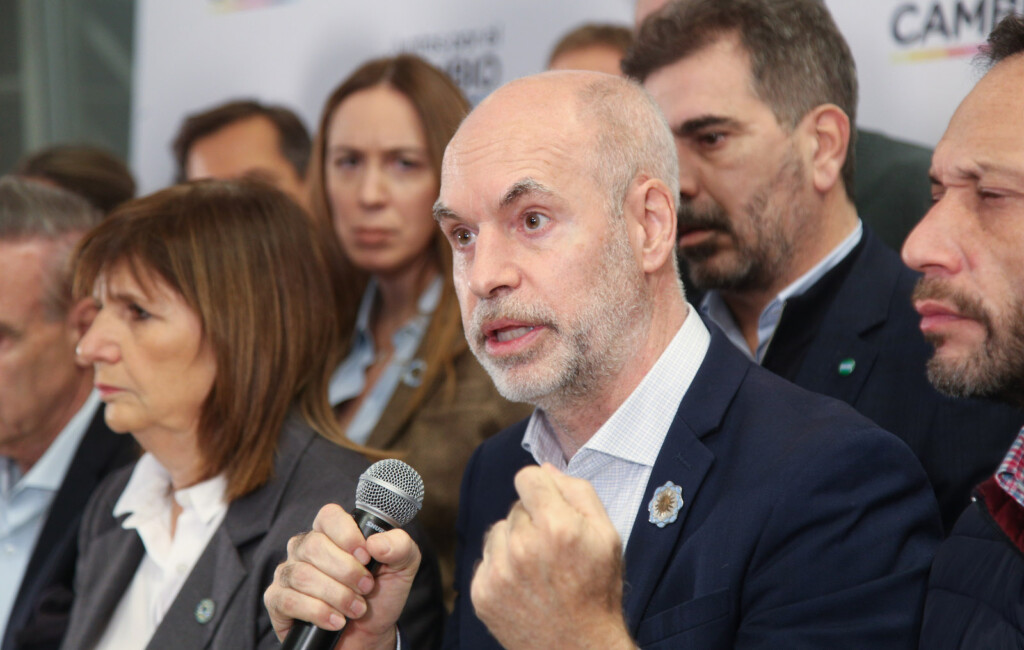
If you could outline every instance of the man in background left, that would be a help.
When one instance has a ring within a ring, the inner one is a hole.
[[[236,100],[208,108],[188,116],[183,122],[172,145],[177,165],[177,182],[209,178],[226,180],[244,178],[266,182],[286,193],[302,207],[309,209],[308,185],[306,177],[311,151],[311,138],[305,126],[294,112],[282,106],[271,106],[250,100]]]
[[[92,368],[77,364],[75,350],[80,334],[87,328],[95,311],[91,300],[71,301],[69,256],[78,239],[103,216],[84,200],[70,193],[32,181],[0,177],[0,646],[3,650],[57,648],[63,638],[71,605],[73,576],[77,557],[77,536],[81,515],[93,489],[111,471],[136,455],[131,437],[114,435],[106,426],[98,396],[93,392]]]

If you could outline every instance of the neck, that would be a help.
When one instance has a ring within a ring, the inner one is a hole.
[[[160,429],[141,432],[131,432],[144,451],[151,453],[166,470],[170,476],[173,490],[178,490],[189,487],[210,477],[203,475],[204,461],[198,442],[198,434],[195,429],[188,431],[173,431]]]
[[[730,291],[724,290],[719,293],[729,309],[752,353],[757,351],[758,343],[758,325],[760,316],[768,305],[786,288],[823,260],[847,237],[854,231],[857,225],[856,209],[846,196],[842,188],[837,187],[838,192],[831,192],[822,199],[816,218],[807,220],[807,225],[794,245],[791,257],[782,272],[766,287],[753,290]],[[813,224],[821,224],[818,228],[808,229]]]
[[[556,398],[548,404],[538,404],[549,420],[566,459],[570,459],[586,443],[629,397],[658,360],[689,315],[686,303],[674,278],[669,286],[655,294],[655,311],[645,327],[641,326],[635,334],[636,345],[627,346],[627,354],[621,368],[606,374],[607,380],[581,395],[560,400]]]
[[[376,276],[378,295],[371,319],[371,325],[377,347],[391,347],[391,335],[418,313],[418,301],[423,292],[429,284],[438,274],[438,267],[429,256],[425,255],[400,271]]]
[[[0,446],[0,454],[11,459],[17,464],[22,475],[26,474],[45,453],[74,416],[82,407],[90,395],[93,382],[91,369],[80,369],[75,381],[68,389],[70,398],[54,407],[47,415],[46,419],[31,431],[22,432]]]

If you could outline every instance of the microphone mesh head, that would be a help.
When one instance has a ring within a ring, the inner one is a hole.
[[[378,515],[391,522],[397,527],[405,526],[415,517],[422,505],[424,490],[422,478],[411,466],[397,459],[383,459],[370,466],[359,478],[356,491],[356,506]]]

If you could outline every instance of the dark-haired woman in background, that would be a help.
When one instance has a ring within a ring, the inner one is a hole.
[[[82,239],[76,258],[75,294],[95,296],[99,313],[79,344],[79,357],[94,365],[96,386],[106,404],[105,420],[114,431],[131,432],[146,453],[133,467],[112,476],[94,493],[82,525],[74,607],[64,648],[250,648],[278,646],[261,598],[294,533],[308,528],[320,506],[329,500],[353,507],[356,479],[368,464],[354,443],[341,447],[326,439],[343,440],[327,400],[327,383],[343,349],[329,285],[327,251],[317,243],[310,222],[297,205],[270,187],[243,183],[205,182],[172,188],[126,204]],[[437,571],[426,561],[417,576],[419,600],[408,609],[402,635],[415,647],[434,645],[441,612]]]
[[[377,449],[394,450],[422,474],[425,485],[424,507],[420,518],[438,551],[446,591],[451,586],[454,563],[455,527],[460,479],[471,452],[482,440],[529,414],[529,407],[504,401],[467,347],[452,279],[451,249],[431,216],[438,195],[441,161],[445,147],[469,108],[465,98],[447,75],[413,55],[368,61],[340,84],[325,103],[315,143],[311,178],[314,218],[333,225],[352,273],[353,299],[343,314],[352,319],[343,329],[352,346],[331,381],[330,394],[339,422],[350,440]]]

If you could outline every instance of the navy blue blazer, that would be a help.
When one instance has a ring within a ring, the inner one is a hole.
[[[710,348],[668,431],[645,494],[669,481],[681,486],[684,505],[676,522],[660,529],[648,523],[647,502],[639,508],[625,554],[624,611],[631,634],[643,648],[913,648],[916,644],[928,568],[941,532],[934,497],[919,463],[904,444],[840,402],[807,392],[750,363],[714,328]],[[458,525],[457,602],[446,630],[446,648],[499,648],[474,613],[468,591],[487,528],[506,515],[516,497],[512,479],[519,469],[535,461],[520,446],[525,427],[524,421],[480,445],[464,474]]]
[[[762,365],[799,386],[843,401],[907,443],[923,465],[938,499],[945,530],[949,531],[970,500],[971,490],[993,473],[1024,422],[1024,412],[993,400],[955,399],[941,395],[928,383],[925,368],[934,351],[919,329],[920,317],[912,307],[911,294],[919,275],[907,268],[893,252],[865,227],[864,238],[851,255],[816,284],[805,296],[789,300]]]
[[[72,600],[73,579],[78,556],[77,537],[86,504],[95,488],[107,475],[138,458],[138,448],[132,436],[115,434],[106,426],[103,407],[97,411],[82,439],[53,502],[33,551],[10,615],[2,643],[2,650],[57,650],[68,624]]]

